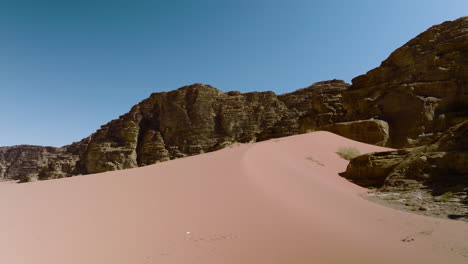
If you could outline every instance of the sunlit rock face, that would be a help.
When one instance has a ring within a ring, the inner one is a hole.
[[[350,85],[342,81],[333,80],[318,83],[289,94],[277,95],[272,92],[260,92],[242,93],[234,91],[225,93],[209,85],[195,84],[172,91],[152,94],[149,98],[136,105],[127,113],[103,126],[92,135],[79,142],[60,148],[33,146],[20,146],[0,148],[0,176],[5,180],[19,180],[24,181],[65,177],[74,175],[96,173],[148,165],[163,161],[217,150],[238,142],[252,142],[297,134],[308,129],[313,130],[343,119],[344,113],[339,102],[341,95]]]
[[[340,80],[323,81],[291,93],[277,95],[271,91],[244,93],[233,91],[225,93],[209,85],[197,84],[182,87],[174,91],[155,93],[135,106],[126,114],[104,125],[92,135],[78,142],[59,148],[31,146],[0,147],[0,179],[28,181],[32,180],[57,178],[144,166],[173,159],[217,150],[238,142],[254,142],[319,130],[327,130],[346,137],[367,143],[398,148],[405,147],[423,146],[432,143],[446,131],[468,119],[468,16],[452,21],[432,27],[398,49],[378,67],[361,76],[354,78],[351,86]]]
[[[413,39],[394,52],[378,67],[352,80],[351,91],[345,94],[343,102],[349,119],[365,119],[374,118],[387,121],[390,128],[390,145],[394,147],[405,147],[421,145],[429,142],[451,127],[468,119],[468,17],[463,17],[454,21],[445,22],[430,28]]]

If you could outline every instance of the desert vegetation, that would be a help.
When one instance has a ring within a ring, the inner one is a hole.
[[[348,160],[350,160],[356,157],[361,155],[360,151],[354,147],[340,147],[336,153],[342,158]]]

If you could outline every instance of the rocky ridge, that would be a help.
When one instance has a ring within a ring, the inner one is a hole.
[[[320,82],[288,94],[277,95],[272,92],[260,92],[242,93],[235,91],[225,93],[209,85],[197,84],[186,86],[170,92],[154,93],[147,99],[136,105],[127,113],[103,126],[92,135],[79,142],[59,148],[31,146],[0,147],[0,179],[25,181],[66,177],[143,166],[158,162],[217,150],[237,142],[253,142],[318,130],[326,130],[363,142],[399,148],[404,147],[408,148],[427,145],[442,136],[443,132],[468,120],[468,16],[430,28],[394,52],[380,66],[352,80],[352,85],[338,80]],[[369,169],[387,172],[387,158],[392,157],[399,162],[407,159],[406,153],[413,150],[405,149],[384,157],[380,162],[377,154],[374,158],[375,165]]]
[[[468,16],[453,20],[432,27],[393,52],[379,67],[370,71],[366,74],[355,78],[349,92],[344,94],[343,105],[348,115],[359,118],[379,118],[388,122],[390,132],[388,145],[400,149],[392,151],[362,155],[351,160],[346,171],[341,175],[357,184],[366,187],[377,187],[378,189],[369,193],[369,199],[402,209],[413,211],[427,215],[448,217],[468,221],[468,60]]]
[[[292,135],[311,130],[317,130],[324,126],[343,120],[344,113],[339,100],[343,92],[350,86],[341,80],[332,80],[316,83],[308,87],[289,94],[277,95],[272,92],[253,92],[244,94],[234,91],[225,93],[209,85],[197,84],[186,86],[170,92],[155,93],[132,108],[129,113],[125,114],[103,126],[91,136],[73,144],[60,148],[33,146],[0,147],[0,178],[4,180],[16,180],[25,181],[57,178],[144,166],[158,162],[217,150],[237,142],[251,142]]]
[[[380,66],[363,75],[354,78],[349,92],[344,94],[343,105],[347,114],[347,119],[355,120],[375,118],[388,121],[390,133],[389,145],[396,148],[423,145],[440,136],[442,132],[468,118],[468,17],[463,17],[456,20],[445,22],[439,25],[433,26],[393,52]]]

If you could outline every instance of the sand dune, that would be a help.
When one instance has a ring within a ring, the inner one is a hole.
[[[327,132],[316,132],[307,134],[252,144],[245,144],[206,154],[162,163],[146,167],[94,175],[16,185],[12,184],[0,184],[0,263],[17,264],[95,264],[203,263],[207,264],[238,263],[302,263],[468,263],[468,224],[461,222],[424,217],[394,210],[362,199],[359,194],[367,191],[337,176],[348,164],[334,152],[341,146],[354,146],[362,152],[378,151],[382,148],[352,141]]]

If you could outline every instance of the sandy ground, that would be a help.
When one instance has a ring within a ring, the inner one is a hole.
[[[13,264],[99,264],[199,263],[208,264],[234,263],[238,264],[313,263],[374,263],[468,263],[468,224],[464,222],[431,218],[399,211],[370,202],[360,197],[366,190],[339,177],[337,173],[345,170],[347,163],[334,152],[341,146],[354,146],[362,152],[377,151],[381,148],[352,141],[327,132],[317,132],[253,144],[245,144],[206,154],[162,163],[142,168],[26,184],[0,184],[0,263]]]

